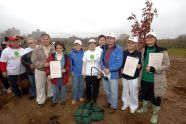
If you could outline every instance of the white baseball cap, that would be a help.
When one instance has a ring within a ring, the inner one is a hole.
[[[96,40],[95,39],[91,39],[87,42],[91,43],[92,42],[96,43]]]
[[[116,38],[116,36],[113,32],[109,32],[106,36],[107,37],[111,37]]]
[[[82,44],[81,40],[76,40],[75,39],[74,44],[78,44],[82,45]]]
[[[151,35],[156,38],[157,37],[155,32],[150,31],[150,33],[149,31],[146,35],[146,37],[149,35]]]
[[[136,43],[138,43],[138,38],[136,37],[131,37],[133,36],[129,37],[128,41],[132,41]]]

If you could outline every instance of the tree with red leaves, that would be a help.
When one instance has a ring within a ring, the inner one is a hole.
[[[128,20],[133,20],[134,22],[135,23],[131,26],[132,28],[132,30],[131,31],[134,36],[138,36],[140,40],[139,39],[139,44],[141,40],[141,42],[144,44],[144,40],[147,33],[152,30],[151,28],[151,24],[153,20],[154,15],[155,16],[157,16],[157,11],[156,7],[154,10],[152,6],[154,4],[148,0],[145,3],[146,7],[145,5],[145,8],[142,9],[142,19],[139,21],[136,16],[136,15],[132,13],[131,16],[128,17]]]

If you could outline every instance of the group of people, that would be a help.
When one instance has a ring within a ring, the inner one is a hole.
[[[131,113],[143,113],[148,111],[151,102],[153,106],[153,113],[151,119],[151,123],[157,123],[158,117],[158,113],[160,109],[161,99],[164,95],[166,88],[166,71],[170,65],[168,54],[166,49],[158,46],[156,34],[152,32],[147,33],[146,35],[144,48],[139,51],[137,50],[138,42],[138,38],[133,36],[129,37],[127,44],[127,49],[123,51],[122,47],[117,44],[115,34],[112,32],[105,35],[100,35],[97,39],[99,43],[98,47],[96,39],[90,39],[88,42],[88,48],[85,52],[82,48],[83,45],[81,40],[75,40],[72,50],[67,54],[65,51],[65,45],[61,42],[55,42],[55,45],[51,44],[51,40],[49,34],[41,34],[41,44],[37,46],[37,41],[33,38],[28,38],[27,40],[28,48],[24,49],[20,47],[20,37],[10,36],[7,39],[6,46],[2,52],[0,62],[1,76],[1,80],[9,93],[10,91],[10,87],[8,81],[10,82],[11,88],[14,94],[19,97],[30,92],[30,100],[35,98],[39,108],[43,106],[47,98],[52,99],[51,106],[55,107],[58,102],[58,96],[61,91],[60,105],[65,105],[66,101],[66,91],[70,73],[72,76],[72,105],[79,101],[83,101],[87,102],[90,101],[94,104],[97,104],[97,100],[99,93],[100,82],[103,81],[103,86],[106,96],[106,101],[104,105],[107,109],[109,113],[115,113],[118,107],[118,82],[119,78],[122,78],[123,89],[122,96],[123,105],[120,109],[125,110],[129,107]],[[128,75],[124,73],[125,65],[128,57],[131,57],[139,59],[135,72],[133,76]],[[163,53],[162,65],[158,66],[149,66],[149,53]],[[59,61],[61,69],[61,77],[57,78],[52,78],[50,64],[53,61]],[[26,88],[20,88],[17,82],[27,78],[30,83],[30,87]],[[140,109],[138,100],[139,96],[143,99],[143,104]]]

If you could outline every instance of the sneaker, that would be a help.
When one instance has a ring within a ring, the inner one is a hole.
[[[11,88],[8,88],[6,92],[7,92],[7,94],[13,93],[12,92]]]
[[[130,112],[130,113],[134,114],[136,110],[131,109]]]
[[[44,105],[45,104],[37,104],[38,108],[42,108]]]
[[[72,100],[72,104],[73,106],[76,102],[76,100]]]
[[[123,111],[127,109],[127,108],[128,107],[123,105],[121,109],[122,111],[123,109]]]
[[[83,102],[85,100],[83,98],[79,98],[79,101]]]

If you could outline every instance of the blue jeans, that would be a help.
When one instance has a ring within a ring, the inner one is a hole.
[[[53,92],[53,96],[52,101],[53,103],[57,103],[59,91],[60,88],[61,90],[61,101],[64,102],[65,101],[66,91],[66,84],[65,86],[62,82],[62,79],[60,78],[61,79],[57,79],[57,84],[56,85],[52,84]]]
[[[28,75],[29,82],[31,83],[30,92],[31,90],[31,96],[36,96],[36,90],[35,77],[34,75]]]
[[[74,74],[73,78],[72,87],[73,88],[72,95],[73,100],[77,100],[78,98],[82,98],[83,97],[84,87],[84,83],[83,76],[75,76]]]
[[[21,90],[20,90],[18,85],[17,84],[18,79],[18,75],[9,75],[8,78],[9,80],[13,91],[16,96],[21,96],[22,94]]]
[[[107,102],[110,103],[112,108],[117,109],[118,97],[118,80],[117,79],[111,80],[107,80],[103,79],[103,87],[107,97]]]
[[[20,89],[17,83],[18,81],[18,79],[19,75],[8,75],[8,78],[9,80],[13,91],[16,96],[20,96],[24,94],[28,94],[29,88],[22,88]],[[20,80],[27,79],[27,77],[26,73],[22,73],[24,74],[20,74]]]

